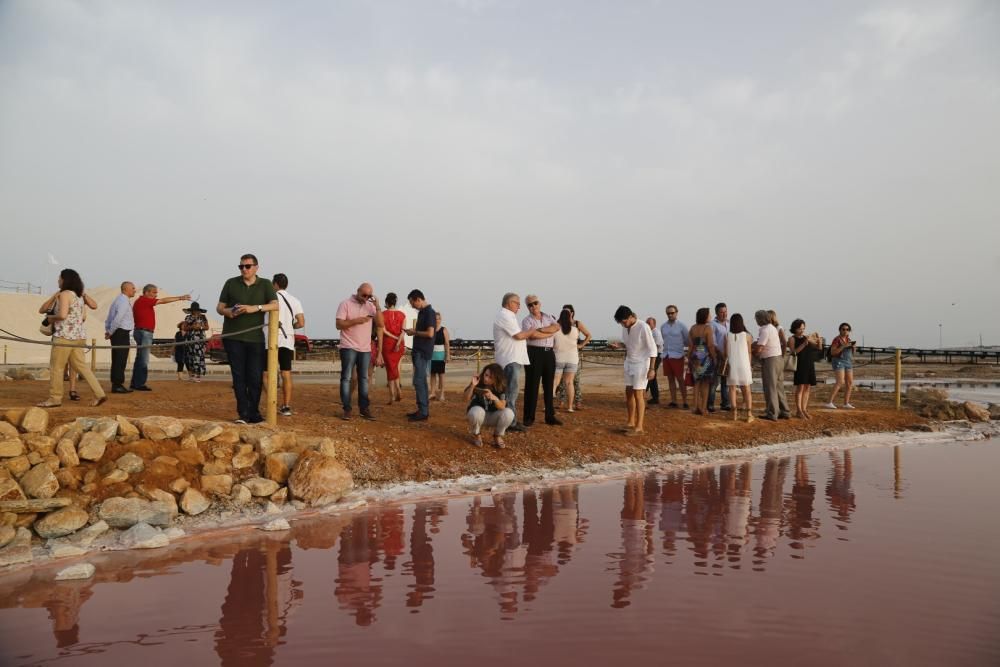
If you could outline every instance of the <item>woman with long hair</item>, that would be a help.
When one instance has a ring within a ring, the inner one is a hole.
[[[396,308],[398,299],[394,292],[389,292],[385,298],[385,309],[383,313],[384,326],[382,356],[386,372],[390,396],[389,404],[401,401],[400,371],[399,370],[401,358],[405,352],[405,338],[403,331],[405,320],[405,314]]]
[[[824,406],[828,409],[836,409],[835,400],[840,390],[845,388],[844,409],[855,409],[850,402],[853,386],[853,353],[856,347],[856,341],[850,339],[851,329],[850,323],[842,322],[838,329],[838,335],[831,343],[830,355],[835,376],[835,385],[828,403]]]
[[[565,393],[568,406],[568,412],[574,412],[575,402],[575,389],[573,384],[579,362],[579,329],[575,326],[572,313],[565,308],[561,311],[558,321],[560,328],[553,337],[553,345],[555,358],[556,386],[562,388]]]
[[[473,375],[470,383],[465,390],[465,399],[469,402],[467,410],[467,418],[473,438],[472,444],[479,448],[483,444],[480,432],[483,425],[494,427],[494,447],[505,448],[505,443],[503,437],[508,427],[514,422],[515,414],[507,405],[506,396],[506,383],[503,369],[498,363],[492,363],[483,368],[480,375]]]
[[[190,304],[190,308],[184,309],[187,314],[183,322],[182,330],[185,334],[185,340],[192,343],[185,348],[184,357],[189,379],[194,382],[201,382],[201,378],[206,374],[206,364],[205,360],[206,348],[206,341],[205,332],[210,328],[206,315],[207,311],[201,309],[199,304],[196,300]]]
[[[714,332],[709,321],[711,311],[708,307],[698,308],[696,315],[696,324],[689,328],[688,364],[694,383],[694,414],[701,415],[707,415],[708,392],[711,384],[716,378],[717,351],[714,342]]]
[[[728,366],[727,385],[734,420],[739,420],[739,411],[736,400],[737,390],[742,393],[747,423],[753,422],[751,389],[752,383],[751,359],[752,339],[745,326],[744,320],[741,314],[737,313],[730,318],[729,331],[726,336],[726,348],[725,352]]]
[[[71,269],[63,269],[60,273],[58,281],[60,289],[42,304],[38,313],[46,314],[48,319],[54,323],[50,359],[50,392],[47,400],[39,404],[39,407],[59,407],[62,401],[64,371],[68,364],[72,372],[80,373],[96,397],[91,407],[97,407],[106,401],[107,396],[94,375],[84,360],[83,349],[85,345],[86,335],[84,327],[84,284],[78,273]]]

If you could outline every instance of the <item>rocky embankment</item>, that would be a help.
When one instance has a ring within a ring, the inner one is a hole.
[[[949,400],[947,390],[932,387],[928,388],[912,387],[906,391],[906,403],[911,407],[921,416],[938,421],[967,420],[973,422],[983,422],[993,420],[1000,420],[1000,405],[990,403],[986,408],[977,403],[967,401],[963,403]]]
[[[289,526],[281,516],[285,507],[301,509],[335,503],[354,486],[351,474],[336,458],[338,443],[329,437],[311,437],[261,426],[249,426],[157,416],[134,419],[122,416],[79,419],[50,427],[49,413],[39,408],[9,410],[0,417],[0,567],[30,562],[40,553],[55,558],[81,555],[98,543],[103,548],[160,548],[211,518],[224,521],[242,518],[272,519],[261,528],[278,530]],[[83,577],[88,568],[77,568]]]

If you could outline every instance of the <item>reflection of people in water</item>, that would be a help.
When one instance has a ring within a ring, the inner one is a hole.
[[[579,487],[575,485],[564,485],[553,488],[553,509],[554,537],[558,550],[557,561],[558,565],[565,565],[570,561],[575,545],[584,541],[587,530],[586,521],[581,521],[579,514]]]
[[[809,478],[807,456],[796,456],[794,481],[790,501],[788,505],[788,518],[789,526],[788,535],[792,549],[801,550],[805,549],[805,541],[814,540],[818,537],[818,520],[813,517],[814,504],[816,488]],[[793,554],[793,558],[802,558],[803,554]]]
[[[553,488],[546,488],[539,491],[527,489],[522,492],[522,503],[524,512],[522,541],[527,547],[524,576],[524,601],[529,602],[534,600],[539,589],[546,581],[558,573],[554,550],[555,538],[553,497],[554,493]],[[538,495],[541,495],[541,507],[539,512]]]
[[[668,473],[663,479],[660,490],[661,508],[660,529],[662,533],[664,552],[669,556],[674,556],[676,552],[676,541],[682,529],[684,514],[684,475],[682,471]]]
[[[51,592],[43,604],[48,611],[49,617],[53,624],[53,634],[56,640],[57,647],[62,648],[74,645],[79,642],[79,616],[82,606],[93,594],[91,585],[75,581],[68,583],[57,582],[52,588]]]
[[[467,518],[469,531],[462,536],[462,542],[472,567],[480,568],[498,595],[501,612],[509,617],[518,611],[518,594],[512,583],[514,576],[523,572],[526,549],[519,541],[515,505],[516,493],[505,493],[492,496],[493,506],[483,506],[479,497],[474,498]]]
[[[227,594],[221,608],[221,616],[215,638],[215,646],[221,665],[259,666],[272,665],[276,648],[285,636],[287,603],[298,597],[295,591],[281,595],[278,589],[280,577],[291,570],[291,551],[287,543],[269,543],[260,547],[241,550],[233,558],[231,576]]]
[[[612,592],[612,608],[623,608],[629,606],[632,591],[642,585],[646,578],[645,573],[651,567],[652,559],[649,555],[653,552],[651,546],[647,541],[646,529],[647,525],[644,515],[643,492],[643,479],[637,475],[625,480],[623,509],[621,515],[622,554],[617,554],[619,572],[617,581]]]
[[[837,527],[841,530],[847,530],[846,524],[850,522],[850,516],[855,510],[855,496],[851,485],[853,472],[852,455],[851,450],[846,450],[841,453],[842,457],[839,461],[836,453],[830,452],[831,467],[830,476],[826,488],[826,492],[830,508],[835,514],[839,522]]]
[[[435,565],[431,538],[428,533],[428,519],[436,525],[437,520],[447,512],[446,504],[438,502],[417,503],[414,507],[410,539],[410,561],[404,564],[404,574],[412,574],[415,580],[406,596],[406,606],[412,608],[421,607],[424,600],[433,598],[435,578]]]
[[[382,587],[380,582],[372,581],[371,568],[378,558],[372,543],[375,537],[375,520],[367,513],[362,513],[352,519],[351,523],[342,530],[340,537],[340,547],[338,557],[338,576],[336,580],[335,594],[342,608],[353,610],[357,625],[368,626],[375,620],[375,611],[380,605],[382,597]]]
[[[748,540],[748,525],[751,508],[751,483],[752,471],[749,462],[738,465],[725,465],[720,468],[721,487],[725,505],[724,538],[727,559],[733,569],[739,569],[742,558],[742,551]]]
[[[755,533],[756,543],[754,564],[760,566],[764,563],[763,559],[772,555],[776,547],[781,527],[782,503],[783,486],[789,460],[785,457],[779,460],[770,457],[766,462],[761,489],[760,514],[757,523]]]
[[[708,566],[708,559],[714,536],[719,536],[721,532],[722,506],[718,482],[714,468],[697,468],[692,471],[688,486],[686,516],[687,528],[695,558],[695,566],[700,569]]]

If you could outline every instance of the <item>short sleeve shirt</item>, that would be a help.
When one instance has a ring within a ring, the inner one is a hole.
[[[134,323],[136,329],[155,330],[155,313],[154,309],[158,300],[155,298],[143,296],[139,296],[132,306]]]
[[[225,318],[223,325],[223,335],[236,334],[229,337],[235,340],[254,343],[264,343],[266,334],[262,328],[246,331],[255,327],[261,327],[266,323],[265,312],[256,312],[255,306],[268,304],[276,300],[277,296],[271,281],[258,276],[252,284],[246,285],[241,276],[230,278],[225,283],[220,294],[219,301],[229,307],[239,304],[245,307],[250,307],[246,313],[234,318]]]
[[[779,356],[782,354],[780,341],[777,329],[772,324],[766,324],[760,327],[758,338],[756,342],[760,349],[759,358],[764,359]]]
[[[529,364],[525,340],[517,340],[512,337],[522,332],[518,323],[515,314],[507,308],[501,308],[495,318],[493,326],[494,348],[494,360],[502,367],[506,367],[509,363]]]
[[[372,348],[371,342],[372,338],[373,322],[377,312],[375,305],[371,302],[359,303],[355,297],[351,296],[340,303],[337,309],[335,318],[343,320],[348,320],[363,317],[369,317],[368,321],[340,331],[341,338],[339,348],[344,349],[349,349],[361,352],[370,352]]]
[[[419,310],[415,330],[418,332],[425,331],[429,328],[436,328],[436,314],[432,306],[428,304]],[[433,354],[434,346],[434,339],[421,336],[414,336],[412,343],[412,347],[413,351],[418,351],[425,355],[429,358]]]
[[[300,301],[295,297],[286,291],[282,290],[277,291],[279,311],[279,318],[278,347],[294,350],[294,320],[297,315],[304,314]]]

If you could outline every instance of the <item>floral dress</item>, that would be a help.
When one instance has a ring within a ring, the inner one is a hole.
[[[206,346],[205,330],[194,326],[202,326],[207,327],[207,319],[201,313],[191,313],[185,317],[184,322],[186,333],[186,341],[194,341],[186,346],[185,365],[189,373],[198,377],[206,374],[206,364],[205,360]]]
[[[707,381],[713,379],[715,372],[715,364],[709,350],[707,338],[702,336],[692,337],[693,351],[690,360],[691,373],[695,381]]]

